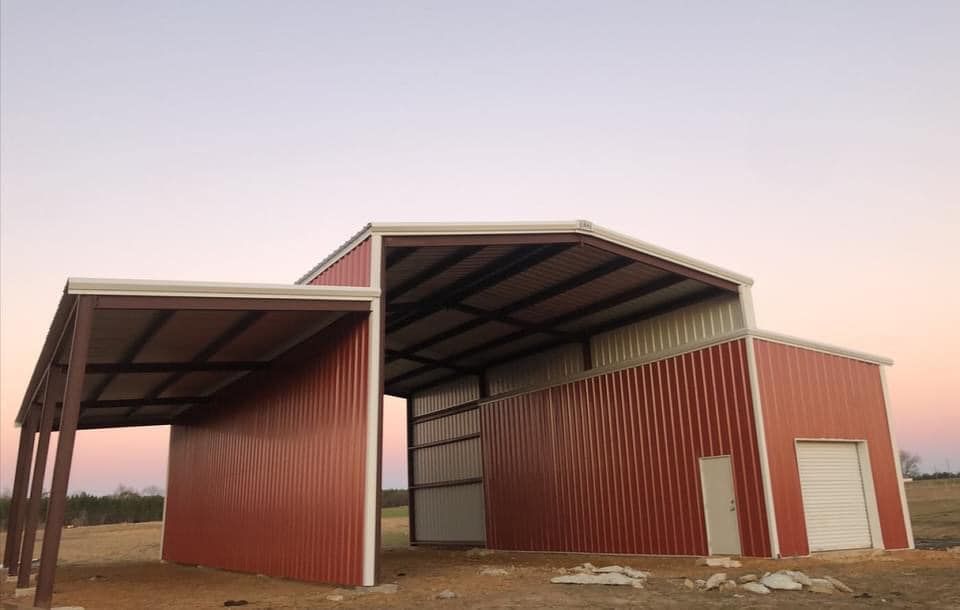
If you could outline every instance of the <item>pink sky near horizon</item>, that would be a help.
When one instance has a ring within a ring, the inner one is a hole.
[[[285,11],[215,2],[202,4],[104,3],[93,5],[0,4],[0,489],[10,488],[18,434],[12,422],[67,276],[291,283],[366,222],[585,219],[752,276],[759,327],[892,357],[888,378],[899,445],[922,455],[924,470],[960,469],[960,342],[958,270],[960,266],[960,67],[960,4],[931,2],[922,11],[883,1],[838,7],[786,7],[757,2],[683,10],[680,6],[613,2],[592,10],[565,1],[449,7],[438,3],[326,5],[290,4]],[[153,428],[80,432],[70,489],[104,493],[122,485],[164,485],[168,431]],[[405,486],[406,462],[402,401],[387,400],[385,409],[384,486]]]

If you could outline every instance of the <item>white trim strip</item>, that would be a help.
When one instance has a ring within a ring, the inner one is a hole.
[[[779,535],[775,509],[767,446],[765,434],[765,424],[760,393],[758,372],[754,345],[752,336],[747,336],[746,341],[746,350],[748,369],[748,374],[752,401],[762,483],[771,553],[772,558],[778,558],[780,554]]]
[[[734,283],[749,285],[753,283],[752,278],[606,228],[585,220],[541,222],[448,223],[397,223],[381,222],[371,223],[297,281],[302,284],[308,283],[370,235],[393,236],[466,235],[486,234],[495,235],[530,233],[576,233],[589,235],[699,271]]]
[[[379,296],[379,290],[371,288],[277,284],[263,284],[210,282],[138,280],[102,278],[68,278],[65,293],[77,295],[185,297],[256,298],[322,300],[341,300],[350,301],[369,300]]]
[[[881,367],[880,372],[881,385],[886,417],[888,425],[888,430],[898,482],[901,506],[907,538],[908,548],[915,549],[915,543],[910,513],[905,491],[904,480],[900,461],[898,445],[896,438],[891,414],[889,394],[885,368]]]
[[[369,339],[368,355],[366,431],[365,464],[363,548],[363,568],[362,585],[367,586],[375,586],[377,577],[376,570],[377,556],[379,552],[377,536],[377,510],[380,487],[379,475],[380,469],[380,445],[382,441],[380,427],[380,417],[381,397],[380,393],[381,359],[381,309],[384,305],[379,297],[372,301],[368,327]],[[376,235],[371,238],[371,278],[373,286],[379,287],[382,244],[382,239]]]

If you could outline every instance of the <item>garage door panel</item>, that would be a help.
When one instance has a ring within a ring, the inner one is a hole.
[[[870,548],[872,543],[858,444],[854,442],[821,442],[806,441],[797,443],[797,456],[809,548],[811,552],[831,550]]]

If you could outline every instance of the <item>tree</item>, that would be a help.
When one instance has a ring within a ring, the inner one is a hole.
[[[919,455],[905,450],[900,450],[899,454],[901,465],[901,469],[903,477],[908,478],[914,478],[920,476],[920,467],[921,459]]]

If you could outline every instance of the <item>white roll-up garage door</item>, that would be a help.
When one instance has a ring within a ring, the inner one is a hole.
[[[832,550],[867,548],[872,547],[872,542],[859,453],[857,443],[839,442],[797,442],[799,472],[810,552]]]

